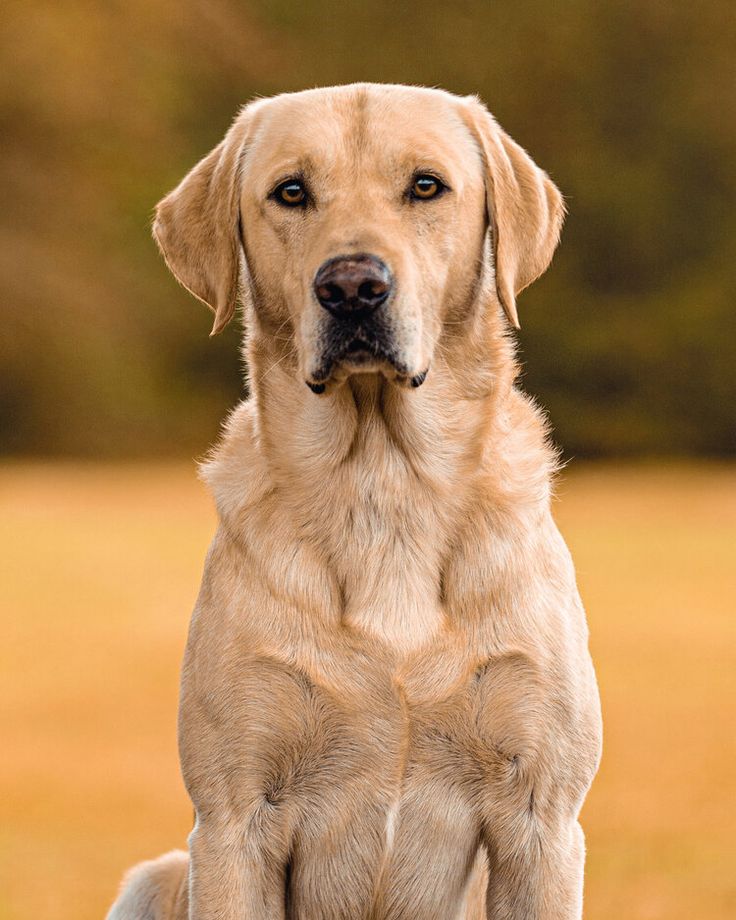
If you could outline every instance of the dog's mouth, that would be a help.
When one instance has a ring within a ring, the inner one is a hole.
[[[419,387],[424,381],[428,371],[417,374],[412,371],[398,353],[393,343],[390,331],[372,322],[369,329],[362,325],[349,327],[345,324],[332,324],[321,338],[320,359],[317,367],[305,382],[316,393],[323,393],[330,382],[342,382],[353,374],[380,373],[393,382],[401,386]]]
[[[395,365],[396,363],[391,351],[387,350],[379,343],[370,341],[360,336],[356,336],[342,349],[342,353],[337,356],[337,360],[345,364],[362,365],[375,362],[377,360],[385,360]]]

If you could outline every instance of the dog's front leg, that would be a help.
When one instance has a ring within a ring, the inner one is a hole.
[[[263,814],[263,809],[255,809],[244,824],[240,819],[237,824],[207,819],[198,821],[190,836],[190,899],[189,920],[281,920],[285,917],[288,847],[282,829],[271,814]]]
[[[585,853],[583,832],[576,820],[563,822],[555,828],[528,825],[520,834],[520,825],[497,826],[486,834],[490,871],[487,899],[487,920],[580,920],[582,913],[583,870]]]

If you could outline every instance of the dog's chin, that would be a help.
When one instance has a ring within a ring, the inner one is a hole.
[[[404,360],[390,349],[356,338],[336,349],[328,349],[320,358],[313,370],[307,374],[305,382],[312,392],[319,394],[343,384],[351,377],[359,376],[379,375],[392,384],[399,387],[415,388],[422,385],[427,375],[427,368],[414,369]]]
[[[306,382],[310,389],[318,394],[325,392],[328,388],[340,386],[352,377],[375,375],[383,377],[388,383],[405,388],[417,388],[423,384],[427,374],[427,369],[413,371],[410,366],[398,357],[357,343],[352,344],[340,354],[323,359],[314,372],[308,375]]]

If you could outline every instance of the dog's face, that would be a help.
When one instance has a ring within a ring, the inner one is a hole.
[[[264,330],[291,330],[300,376],[316,393],[354,373],[380,373],[400,385],[421,385],[446,322],[456,322],[476,296],[484,268],[493,268],[498,300],[516,325],[515,294],[546,268],[556,243],[562,216],[561,197],[551,182],[500,129],[477,101],[427,89],[361,84],[290,94],[254,103],[243,111],[222,143],[159,206],[154,232],[176,278],[216,311],[215,332],[231,317],[238,287],[239,251],[242,244],[256,315]],[[492,226],[492,246],[485,230]]]
[[[454,303],[467,300],[481,261],[485,215],[484,181],[480,152],[450,96],[401,88],[391,91],[311,92],[278,98],[265,109],[244,162],[241,200],[247,261],[258,292],[258,301],[288,314],[293,323],[303,379],[318,385],[354,372],[381,372],[399,381],[417,381],[428,368],[442,321]]]

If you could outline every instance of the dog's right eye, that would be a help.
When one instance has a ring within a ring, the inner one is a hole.
[[[294,179],[290,179],[283,182],[275,188],[270,197],[280,204],[289,207],[296,207],[305,205],[307,201],[307,192],[305,186],[300,180]]]

